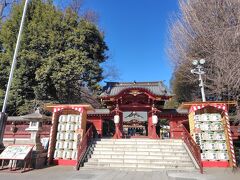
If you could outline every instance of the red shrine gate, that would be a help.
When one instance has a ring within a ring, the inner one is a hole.
[[[104,92],[100,95],[101,101],[105,104],[109,111],[103,110],[96,110],[96,112],[88,114],[88,118],[89,122],[93,123],[99,135],[102,136],[103,134],[103,126],[104,122],[110,123],[109,121],[113,120],[115,124],[115,129],[114,133],[113,138],[146,137],[155,139],[160,137],[159,136],[155,129],[159,127],[158,119],[164,118],[169,120],[171,138],[180,138],[182,130],[179,126],[183,120],[187,119],[186,115],[177,114],[176,110],[164,110],[164,105],[166,100],[169,100],[172,96],[162,82],[159,82],[148,82],[146,83],[142,82],[126,83],[108,82],[104,88]]]

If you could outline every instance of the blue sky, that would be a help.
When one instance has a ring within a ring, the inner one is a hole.
[[[118,81],[151,81],[156,81],[163,80],[168,86],[172,71],[171,65],[170,65],[166,51],[166,47],[168,35],[168,27],[169,17],[178,10],[178,4],[177,0],[85,0],[83,8],[86,9],[91,9],[97,12],[99,16],[99,26],[105,33],[105,40],[109,48],[110,61],[117,67],[120,77]]]

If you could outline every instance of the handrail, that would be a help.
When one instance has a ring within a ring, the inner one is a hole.
[[[76,166],[76,170],[79,170],[80,168],[81,163],[86,152],[90,144],[93,137],[93,130],[92,125],[87,131],[84,136],[82,140],[78,146],[77,162]]]
[[[203,168],[201,158],[201,152],[200,148],[196,143],[190,134],[184,126],[185,125],[182,125],[183,133],[183,134],[182,138],[185,143],[186,144],[188,148],[191,152],[198,165],[200,169],[200,173],[203,174]]]

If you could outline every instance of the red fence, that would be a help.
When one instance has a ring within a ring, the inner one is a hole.
[[[203,168],[201,158],[201,152],[200,148],[196,143],[190,134],[184,126],[182,124],[183,134],[182,138],[185,143],[188,147],[188,148],[191,152],[198,165],[200,169],[200,172],[203,173]]]

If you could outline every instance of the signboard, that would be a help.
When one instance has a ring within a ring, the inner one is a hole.
[[[4,159],[17,160],[24,160],[30,152],[32,150],[33,146],[34,145],[9,145],[0,155],[0,159]]]

